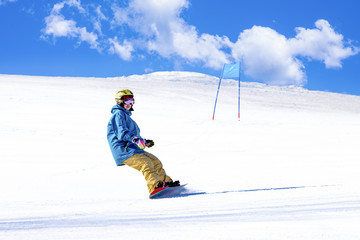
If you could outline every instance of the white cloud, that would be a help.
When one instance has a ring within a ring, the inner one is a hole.
[[[15,2],[18,0],[0,0],[0,6],[3,5],[4,5],[9,2]]]
[[[43,31],[45,35],[53,36],[54,38],[59,37],[65,37],[78,38],[80,44],[82,42],[87,42],[90,46],[90,47],[95,49],[100,50],[99,45],[97,41],[99,37],[94,33],[88,32],[85,27],[77,27],[77,23],[73,20],[66,20],[64,16],[61,14],[61,10],[64,8],[65,4],[70,5],[68,6],[77,8],[80,13],[86,13],[84,9],[80,6],[80,1],[74,0],[66,0],[68,1],[63,1],[56,4],[53,7],[50,15],[45,18],[46,27]]]
[[[189,31],[185,32],[174,32],[173,37],[174,49],[177,55],[183,58],[191,61],[195,61],[204,62],[205,66],[216,69],[220,69],[223,65],[225,63],[229,62],[229,54],[226,54],[222,49],[228,46],[229,41],[227,37],[223,37],[215,36],[207,34],[198,35],[194,28]]]
[[[110,52],[113,54],[116,54],[124,60],[128,61],[131,60],[132,56],[132,51],[133,53],[134,49],[131,43],[126,40],[121,44],[118,41],[117,37],[113,38],[115,39],[109,39],[110,44],[111,44],[110,48]]]
[[[322,19],[315,22],[316,29],[307,29],[300,27],[296,28],[297,34],[295,38],[289,40],[289,44],[294,55],[298,55],[307,57],[324,62],[327,68],[337,68],[342,67],[342,60],[358,53],[359,49],[353,46],[345,47],[344,44],[343,36],[335,32],[330,25],[328,21]]]
[[[303,71],[303,66],[300,61],[296,59],[291,52],[291,49],[285,36],[282,35],[270,28],[255,26],[252,28],[244,31],[240,34],[237,42],[233,45],[232,52],[233,57],[238,61],[242,61],[245,74],[250,76],[256,79],[260,79],[269,84],[285,85],[289,84],[298,85],[303,85],[306,81],[306,77]]]
[[[95,10],[96,15],[94,16],[92,16],[92,20],[94,28],[94,30],[95,30],[101,35],[103,34],[101,25],[101,21],[107,21],[108,19],[103,13],[101,10],[101,6],[97,6]]]
[[[179,57],[190,63],[197,62],[203,63],[207,67],[220,70],[223,64],[232,61],[242,61],[245,73],[247,75],[270,84],[285,85],[291,84],[296,85],[304,85],[307,81],[304,64],[299,57],[305,57],[310,60],[322,60],[328,68],[341,67],[341,60],[359,52],[355,47],[345,47],[342,35],[335,32],[326,20],[317,20],[315,29],[296,28],[297,37],[288,39],[283,35],[270,28],[255,26],[240,33],[238,40],[234,44],[225,36],[221,36],[206,34],[199,34],[195,26],[188,25],[181,17],[181,12],[189,6],[189,2],[185,0],[131,0],[127,8],[113,7],[114,17],[113,25],[123,26],[125,25],[138,34],[138,39],[132,41],[135,49],[140,48],[156,53],[165,58],[174,58]],[[143,40],[141,45],[137,44],[139,39]]]
[[[286,85],[290,84],[299,85],[303,85],[307,82],[304,66],[298,57],[305,57],[311,60],[319,60],[324,62],[327,68],[337,68],[342,67],[341,61],[346,58],[356,54],[360,51],[354,46],[345,47],[342,35],[335,32],[326,20],[319,20],[315,23],[316,29],[312,29],[296,28],[297,36],[289,39],[270,28],[255,26],[251,29],[245,30],[240,34],[237,42],[233,45],[232,50],[233,57],[237,60],[243,62],[245,74],[270,84]]]
[[[61,15],[57,15],[53,14],[47,17],[46,17],[45,21],[46,25],[45,34],[49,35],[53,35],[55,37],[65,37],[69,36],[74,37],[76,36],[78,31],[76,26],[76,22],[72,20],[65,20],[63,16]]]
[[[199,63],[209,68],[216,69],[221,69],[224,63],[242,61],[245,74],[253,78],[270,84],[285,85],[306,85],[307,79],[303,61],[312,60],[322,61],[327,68],[341,68],[343,60],[359,52],[358,48],[344,41],[344,37],[335,31],[326,20],[317,20],[313,29],[295,28],[296,34],[294,38],[287,38],[269,27],[255,26],[240,32],[237,42],[231,42],[227,36],[212,35],[205,33],[199,33],[196,27],[185,22],[181,15],[190,5],[189,0],[129,0],[127,5],[123,2],[103,1],[103,5],[88,4],[84,9],[81,5],[79,0],[64,0],[54,5],[51,14],[45,19],[46,25],[43,33],[47,36],[76,38],[80,42],[86,42],[93,48],[100,49],[108,49],[109,53],[116,54],[122,59],[128,61],[144,57],[143,53],[156,54],[162,57],[172,59],[176,65]],[[72,19],[66,19],[63,12],[65,4],[80,13],[83,20],[87,18],[88,22],[79,23]],[[85,26],[89,27],[89,23],[93,28],[93,32],[89,32]],[[106,32],[101,28],[105,26],[109,26]],[[95,11],[84,11],[91,9]]]
[[[61,10],[64,8],[65,4],[71,7],[73,7],[77,8],[79,12],[84,13],[86,12],[82,7],[80,3],[80,0],[67,0],[60,2],[54,5],[52,10],[52,14],[60,14]]]
[[[95,34],[91,32],[88,32],[85,27],[81,27],[83,28],[76,28],[78,36],[81,42],[87,42],[91,47],[92,48],[100,50],[98,47],[98,41],[97,43],[98,36]]]
[[[162,56],[168,58],[176,56],[180,57],[190,62],[202,62],[206,66],[217,69],[221,68],[223,63],[229,61],[229,56],[220,49],[227,47],[228,41],[226,37],[213,36],[208,34],[199,35],[195,27],[188,25],[180,16],[181,11],[189,6],[189,2],[185,0],[134,0],[129,3],[129,8],[113,7],[115,19],[113,23],[121,26],[125,24],[132,28],[136,32],[142,36],[146,50],[157,53]]]

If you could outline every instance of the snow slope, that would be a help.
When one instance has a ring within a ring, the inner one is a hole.
[[[218,79],[204,74],[185,72],[158,72],[152,74],[113,78],[79,78],[0,75],[0,197],[0,239],[229,239],[360,239],[360,207],[360,150],[359,146],[360,126],[360,96],[311,91],[295,87],[277,87],[256,83],[241,83],[241,121],[237,121],[237,84],[231,80],[224,80],[221,87],[215,120],[211,120]],[[173,178],[188,184],[188,191],[183,197],[149,201],[145,183],[140,173],[128,167],[116,167],[106,140],[106,128],[115,94],[120,88],[128,88],[134,91],[136,100],[134,118],[140,126],[143,137],[153,139],[156,145],[149,150],[161,159],[168,174]]]

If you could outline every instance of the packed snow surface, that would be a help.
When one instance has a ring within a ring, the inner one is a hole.
[[[202,74],[187,72],[158,72],[152,74],[113,78],[85,78],[0,75],[0,191],[0,239],[47,239],[235,239],[299,239],[354,240],[360,237],[360,96],[311,91],[297,87],[278,87],[246,82],[241,82],[241,120],[237,119],[237,82],[232,80],[222,80],[215,119],[212,115],[218,83],[218,78]],[[116,167],[106,139],[106,130],[115,93],[121,88],[130,88],[135,95],[133,119],[140,125],[142,137],[155,140],[155,146],[148,150],[162,160],[165,169],[172,178],[187,184],[187,192],[176,198],[150,200],[143,176],[135,170],[125,166]]]

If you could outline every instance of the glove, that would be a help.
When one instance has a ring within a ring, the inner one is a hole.
[[[146,147],[150,148],[154,146],[154,141],[149,139],[145,139],[145,141]]]
[[[146,144],[143,139],[136,137],[134,137],[132,141],[134,143],[141,149],[143,150],[144,148],[145,150]]]

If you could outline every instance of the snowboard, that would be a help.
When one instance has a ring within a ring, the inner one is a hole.
[[[188,184],[183,184],[183,185],[172,187],[164,187],[156,189],[149,197],[151,199],[168,198],[174,197],[178,195],[184,191],[185,191],[185,186]]]

